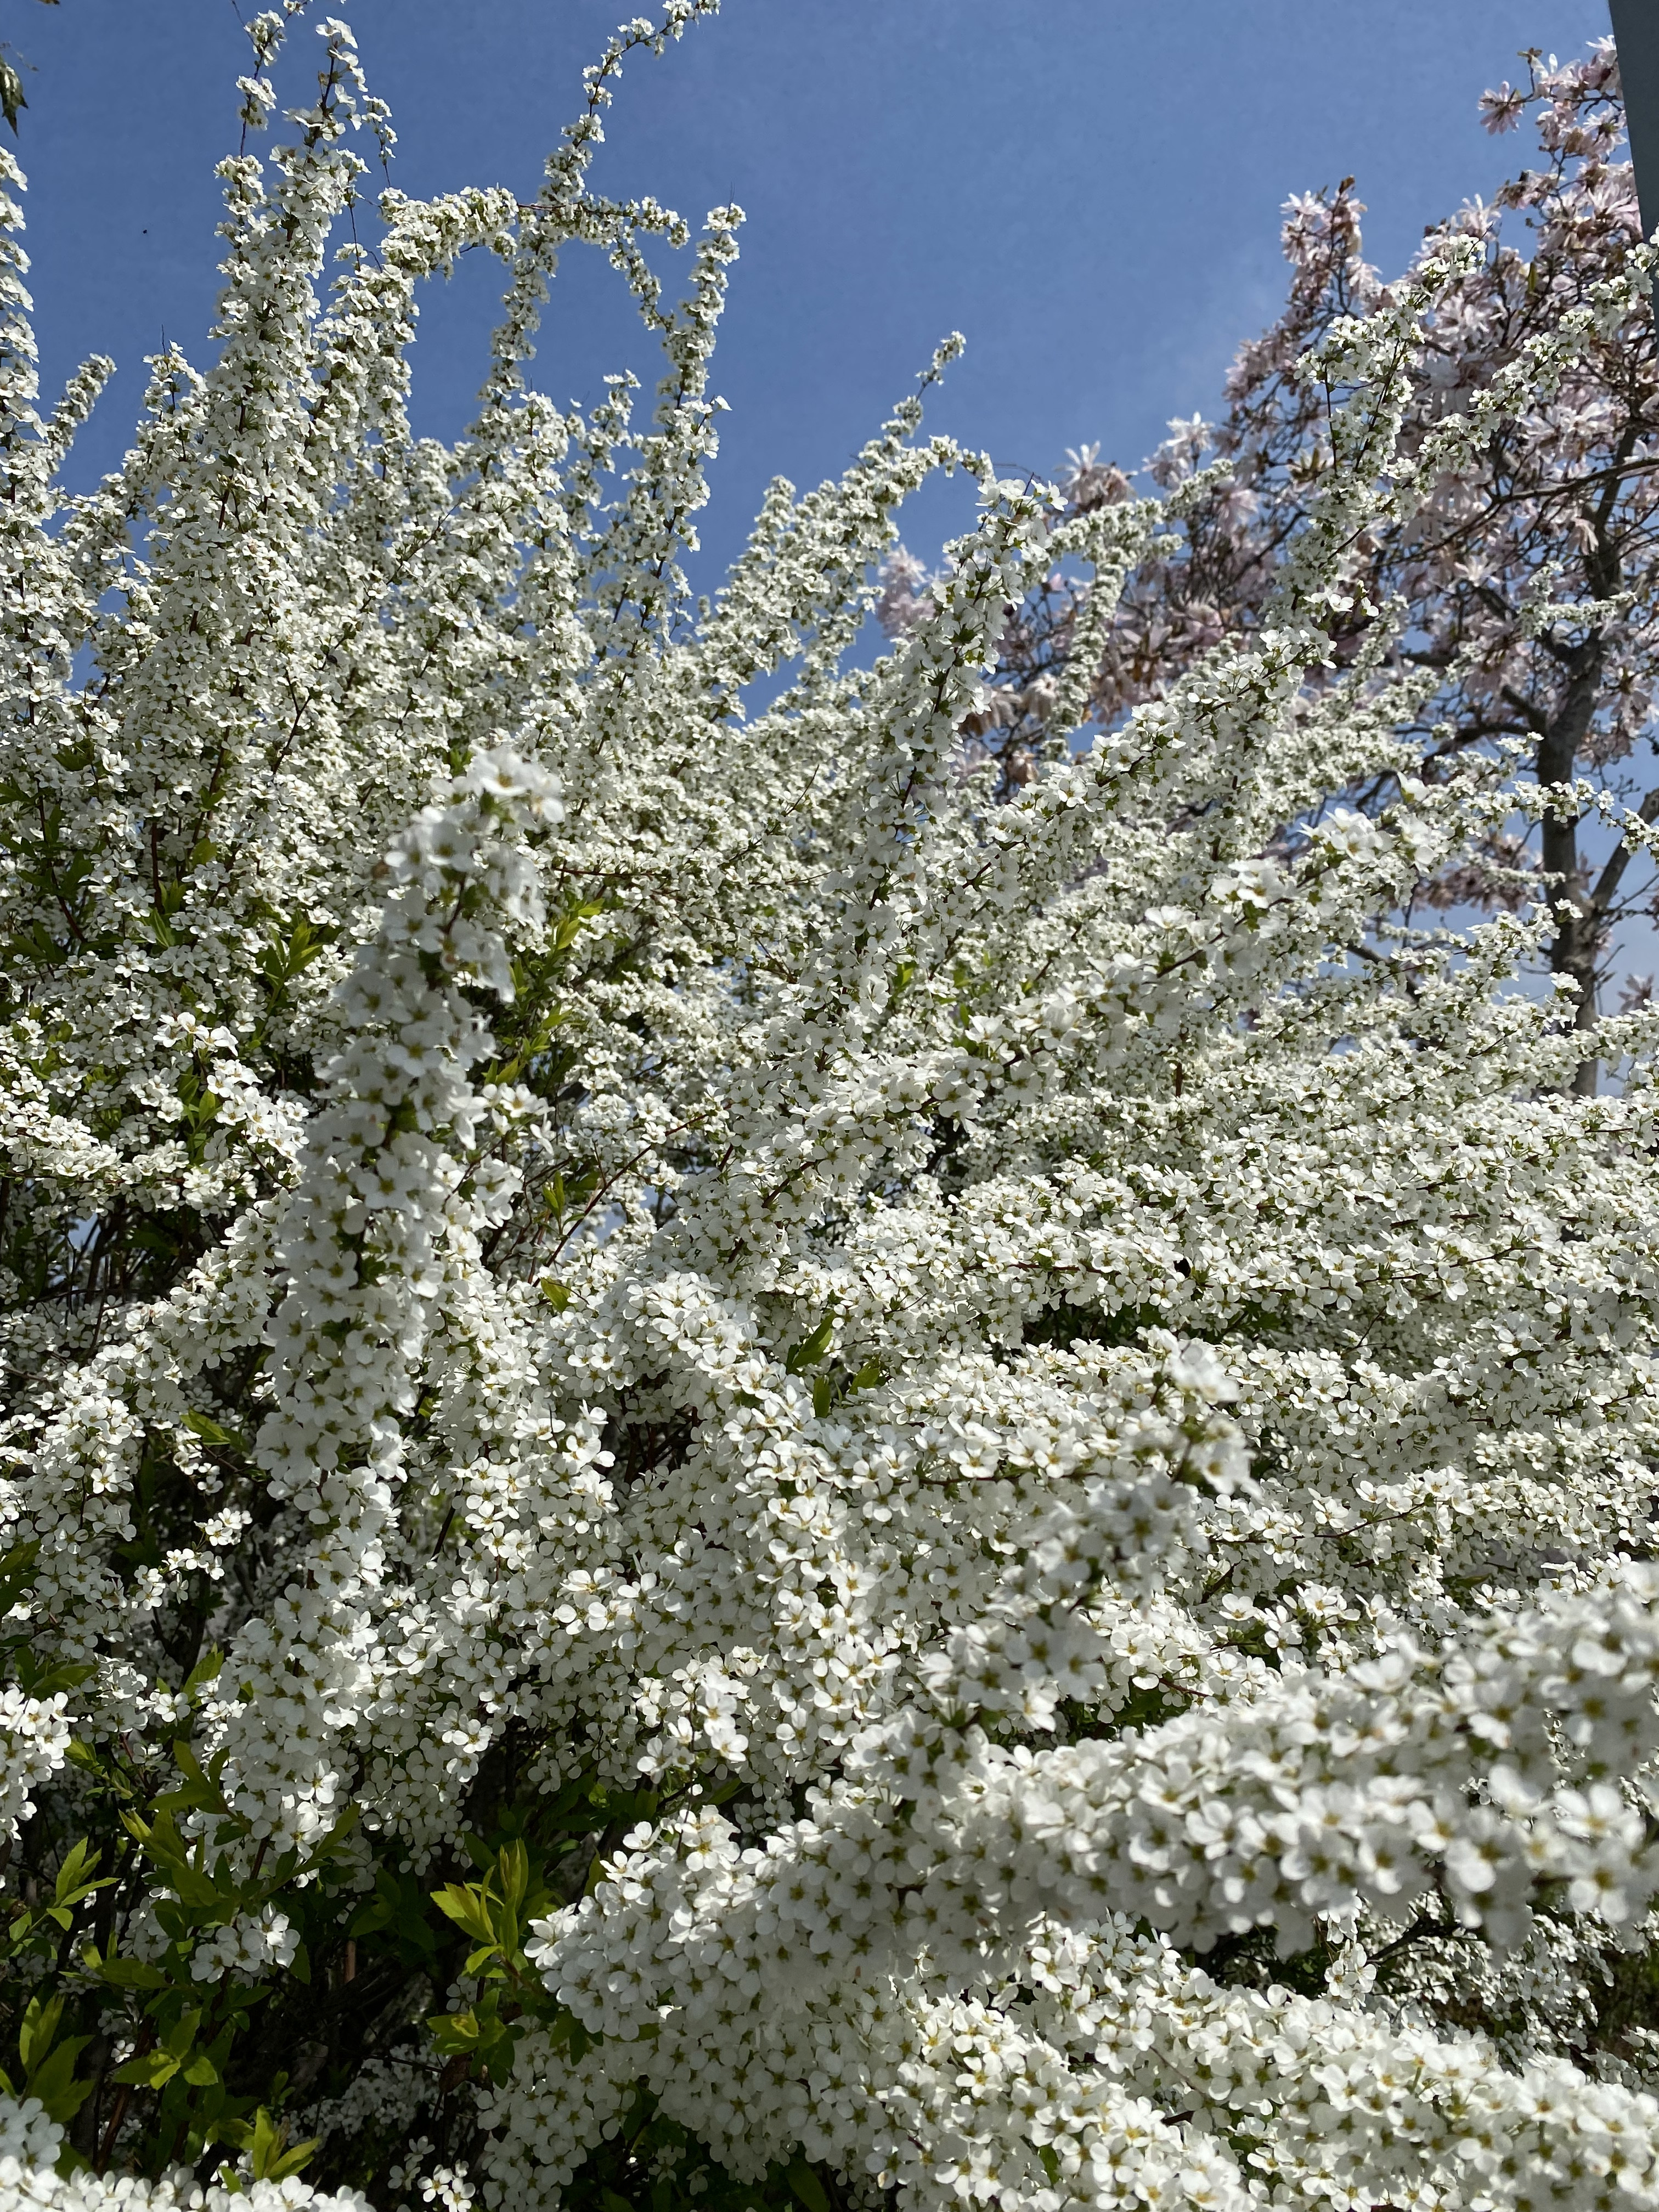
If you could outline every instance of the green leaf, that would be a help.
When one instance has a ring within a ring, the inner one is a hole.
[[[599,2046],[605,2039],[601,2035],[589,2033],[568,2008],[561,2006],[556,2009],[550,2031],[549,2041],[554,2049],[566,2051],[572,2063],[578,2063],[591,2050]]]
[[[185,1426],[204,1442],[216,1447],[227,1447],[242,1449],[246,1448],[244,1438],[227,1429],[210,1416],[195,1411],[187,1411],[185,1416]]]
[[[830,2202],[818,2175],[799,2153],[787,2167],[786,2176],[792,2191],[799,2202],[810,2212],[830,2212]]]
[[[7,1612],[22,1593],[33,1586],[35,1565],[40,1549],[39,1540],[15,1545],[0,1556],[0,1613]]]
[[[90,2079],[76,2081],[74,2071],[76,2060],[91,2038],[79,2035],[64,2039],[28,2075],[24,2085],[26,2096],[37,2097],[51,2118],[62,2125],[72,2119],[95,2086]]]
[[[476,2014],[470,2008],[461,2013],[428,2016],[427,2024],[433,2033],[441,2054],[449,2055],[476,2051],[483,2039]]]
[[[123,1823],[164,1873],[179,1903],[192,1915],[218,1913],[223,1920],[231,1917],[241,1899],[234,1881],[216,1880],[191,1859],[173,1820],[173,1806],[191,1802],[192,1793],[187,1790],[155,1802],[154,1821],[147,1823],[137,1814],[123,1814]]]
[[[112,1957],[106,1959],[94,1969],[104,1981],[115,1987],[158,1989],[168,1986],[168,1978],[155,1965],[135,1959]]]
[[[95,1669],[89,1664],[61,1664],[36,1670],[32,1661],[25,1655],[20,1655],[17,1674],[20,1684],[30,1697],[45,1699],[72,1690],[88,1679]]]
[[[590,899],[567,908],[556,927],[553,948],[558,951],[565,951],[574,940],[585,922],[598,916],[604,911],[604,901]]]
[[[155,1798],[152,1809],[168,1812],[201,1810],[225,1814],[229,1810],[216,1782],[204,1774],[188,1743],[180,1741],[172,1746],[175,1764],[185,1777],[184,1784]]]
[[[182,1695],[190,1696],[215,1680],[223,1668],[223,1651],[215,1647],[202,1656],[182,1686]],[[187,1416],[188,1422],[197,1417]]]
[[[544,1280],[541,1285],[542,1296],[555,1313],[563,1312],[570,1304],[570,1291],[565,1285],[551,1280]]]
[[[431,1893],[433,1902],[450,1918],[485,1944],[493,1946],[497,1941],[495,1926],[483,1888],[477,1885],[450,1884],[441,1891]]]
[[[380,1889],[356,1909],[347,1925],[347,1935],[355,1937],[376,1932],[390,1924],[397,1913],[398,1901],[394,1892]]]
[[[60,1995],[44,2003],[38,1996],[28,2000],[18,2033],[18,2050],[23,2067],[30,2071],[41,2062],[52,2046],[63,2011],[64,1999]]]
[[[826,1418],[831,1410],[834,1395],[832,1384],[830,1376],[820,1375],[814,1377],[811,1387],[814,1413],[819,1419]]]
[[[111,1885],[111,1877],[100,1881],[94,1880],[101,1854],[89,1851],[88,1838],[80,1839],[73,1845],[61,1863],[55,1881],[55,1901],[62,1905],[75,1903],[97,1888]]]
[[[131,2059],[115,2069],[111,2078],[117,2081],[146,2088],[155,2088],[162,2086],[179,2070],[179,2060],[164,2050],[155,2049]]]
[[[1060,2178],[1060,2167],[1058,2157],[1051,2144],[1038,2145],[1038,2154],[1050,2185],[1057,2186]]]
[[[260,2176],[264,2174],[282,2148],[282,2130],[267,2109],[262,2106],[258,2108],[250,2144],[251,2161]]]
[[[599,1172],[596,1168],[576,1174],[568,1180],[562,1171],[556,1172],[544,1190],[543,1205],[545,1212],[561,1221],[571,1209],[583,1207],[599,1186]]]
[[[198,1868],[184,1860],[165,1862],[167,1879],[176,1892],[179,1902],[194,1915],[234,1917],[227,1907],[234,1908],[237,1899],[234,1888],[222,1888]]]
[[[320,2139],[313,2139],[288,2148],[286,2124],[278,2123],[264,2106],[259,2106],[251,2130],[244,2123],[225,2123],[225,2132],[249,2153],[252,2179],[278,2182],[299,2172],[316,2151]]]
[[[376,1872],[374,1897],[365,1899],[348,1923],[347,1933],[356,1936],[390,1929],[406,1953],[413,1953],[422,1965],[436,1964],[437,1942],[428,1907],[428,1896],[419,1882],[410,1875],[398,1875],[383,1865]]]
[[[324,1858],[339,1852],[355,1832],[361,1818],[361,1810],[356,1803],[349,1803],[325,1837],[313,1847],[313,1859]],[[221,1751],[215,1757],[210,1771],[216,1784],[228,1758],[228,1752]]]
[[[498,1855],[498,1875],[503,1902],[509,1911],[516,1913],[528,1892],[530,1871],[528,1855],[522,1838],[514,1838],[501,1848]]]
[[[320,2144],[320,2138],[308,2139],[285,2150],[269,2165],[263,2175],[256,2174],[256,2178],[263,2178],[273,2182],[280,2182],[300,2172],[310,2160]]]
[[[817,1364],[829,1352],[833,1340],[834,1320],[833,1310],[823,1318],[808,1336],[791,1348],[786,1355],[786,1368],[789,1374],[799,1376]]]

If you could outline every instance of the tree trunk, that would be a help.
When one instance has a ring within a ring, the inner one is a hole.
[[[1596,1024],[1595,968],[1602,915],[1589,890],[1577,849],[1578,816],[1547,815],[1542,824],[1541,854],[1556,929],[1549,951],[1552,972],[1570,977],[1576,988],[1574,1029],[1588,1033]],[[1536,774],[1540,785],[1566,784],[1573,778],[1577,754],[1591,723],[1606,656],[1601,635],[1595,631],[1571,656],[1565,697],[1542,734],[1536,758]],[[1597,1060],[1587,1055],[1576,1070],[1571,1089],[1579,1095],[1594,1096],[1597,1086]]]

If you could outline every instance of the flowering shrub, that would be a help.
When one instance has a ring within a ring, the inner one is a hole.
[[[1328,453],[1255,610],[1124,713],[1091,720],[1108,628],[1221,479],[1200,468],[1154,498],[1081,500],[1005,482],[902,405],[837,485],[778,485],[715,602],[694,605],[681,571],[715,436],[708,368],[738,211],[714,212],[671,306],[646,248],[690,245],[677,216],[596,194],[588,171],[618,68],[705,9],[684,0],[612,42],[532,205],[495,191],[380,203],[385,238],[324,259],[386,120],[337,23],[291,145],[229,161],[220,358],[204,375],[165,353],[123,471],[73,500],[54,473],[106,363],[39,417],[17,251],[7,270],[0,846],[4,1176],[0,2194],[36,2207],[416,2206],[909,2204],[1606,2206],[1659,2203],[1656,1471],[1658,1012],[1603,1023],[1594,1049],[1627,1071],[1616,1097],[1583,1096],[1576,987],[1520,988],[1557,920],[1524,902],[1455,935],[1413,900],[1539,798],[1507,756],[1425,759],[1414,726],[1444,672],[1395,652],[1396,609],[1352,622],[1369,558],[1646,313],[1650,254],[1632,246],[1427,427],[1412,416],[1420,353],[1481,246],[1449,234],[1403,283],[1324,328],[1298,375],[1326,395]],[[526,382],[538,310],[560,251],[607,251],[666,359],[649,425],[619,378],[592,415],[561,413]],[[410,434],[404,362],[419,280],[477,246],[502,258],[507,300],[475,425],[453,449]],[[1043,742],[1018,779],[985,747],[1012,621],[1057,568],[1090,585],[1046,678]],[[937,577],[879,570],[902,496],[941,467],[975,479],[982,509]],[[264,129],[282,18],[258,19],[243,119]],[[902,635],[872,667],[849,652],[883,593]],[[1646,815],[1604,800],[1621,849],[1652,850]]]

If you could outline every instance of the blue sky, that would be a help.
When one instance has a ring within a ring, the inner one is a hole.
[[[1355,174],[1368,205],[1367,253],[1392,274],[1429,222],[1526,158],[1520,138],[1488,139],[1474,116],[1480,90],[1515,70],[1520,46],[1572,52],[1607,28],[1604,0],[727,0],[721,16],[623,76],[595,180],[617,195],[651,192],[690,216],[734,198],[748,213],[714,381],[731,404],[705,536],[710,563],[733,551],[772,472],[810,483],[839,469],[952,327],[969,341],[929,419],[1011,466],[1049,471],[1085,440],[1133,465],[1175,415],[1212,410],[1236,343],[1273,318],[1281,290],[1277,211],[1286,194]],[[29,70],[21,145],[44,380],[49,397],[76,360],[97,349],[120,364],[72,469],[82,483],[113,463],[125,443],[142,386],[142,358],[167,335],[203,360],[215,289],[216,160],[235,144],[234,77],[246,63],[234,0],[66,0],[51,9],[10,1],[4,27]],[[599,0],[331,0],[353,23],[372,84],[392,102],[400,140],[393,180],[410,194],[495,181],[532,194],[544,155],[580,98],[580,74],[623,8]],[[558,281],[537,373],[556,398],[592,398],[605,369],[641,361],[618,280],[592,255],[574,257]],[[453,435],[480,374],[493,267],[479,256],[428,295],[415,356],[418,428]],[[905,525],[916,550],[931,552],[954,514],[944,490]],[[302,24],[289,47],[309,70],[313,34]]]

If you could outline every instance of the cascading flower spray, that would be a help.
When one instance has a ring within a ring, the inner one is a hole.
[[[124,469],[77,499],[56,472],[108,365],[92,363],[42,421],[17,246],[1,270],[0,1190],[0,2202],[43,2207],[779,2207],[1417,2205],[1504,2212],[1659,2204],[1653,1979],[1659,1876],[1656,1012],[1638,1006],[1595,1033],[1616,1095],[1586,1096],[1575,972],[1528,988],[1560,915],[1522,899],[1457,933],[1420,901],[1541,796],[1503,749],[1425,756],[1419,725],[1448,671],[1413,662],[1376,550],[1439,515],[1521,419],[1641,326],[1653,257],[1633,240],[1425,424],[1419,376],[1483,251],[1459,230],[1310,332],[1297,386],[1322,394],[1323,456],[1237,623],[1182,627],[1160,678],[1108,700],[1103,676],[1230,483],[1194,431],[1146,500],[1087,460],[1068,494],[1006,481],[902,405],[837,484],[772,487],[749,545],[711,605],[685,580],[718,418],[708,367],[740,212],[718,209],[698,240],[655,202],[607,200],[590,179],[615,77],[713,4],[677,0],[611,44],[532,204],[497,190],[379,202],[385,236],[322,269],[387,122],[337,21],[292,143],[228,161],[225,280],[213,368],[161,356]],[[558,410],[526,381],[539,308],[562,251],[606,252],[665,356],[650,422],[620,375],[590,414]],[[476,422],[453,447],[411,434],[404,362],[421,281],[475,246],[506,264],[506,304]],[[973,478],[981,514],[935,574],[891,563],[899,503],[939,469]],[[266,130],[286,15],[257,18],[242,119]],[[1648,814],[1595,791],[1621,852],[1654,850]],[[668,302],[649,246],[691,252],[687,297]],[[896,632],[873,666],[854,653],[869,617]],[[1072,596],[1029,665],[1055,575]],[[991,740],[1038,721],[1018,763]]]

